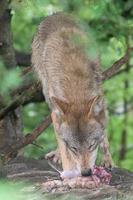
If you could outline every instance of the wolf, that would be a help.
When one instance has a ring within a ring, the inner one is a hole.
[[[58,145],[58,155],[60,156],[63,170],[68,170],[79,169],[82,175],[86,175],[90,174],[91,170],[95,163],[97,156],[98,148],[101,147],[103,154],[104,163],[106,167],[112,166],[112,159],[109,150],[107,135],[105,134],[105,130],[107,122],[106,118],[106,108],[102,85],[102,73],[100,67],[100,62],[98,56],[92,59],[87,50],[93,48],[92,45],[86,45],[88,38],[86,33],[82,29],[79,23],[70,16],[63,13],[57,13],[47,17],[42,21],[38,28],[36,35],[34,37],[32,45],[32,63],[35,70],[42,85],[44,97],[51,110],[51,116],[54,127]],[[53,154],[49,154],[49,155],[53,156]]]

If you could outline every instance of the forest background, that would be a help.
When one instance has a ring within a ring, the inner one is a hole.
[[[80,20],[87,32],[91,35],[89,44],[90,48],[93,47],[92,56],[98,51],[101,59],[101,66],[103,71],[108,68],[125,54],[128,48],[133,46],[133,0],[76,0],[11,0],[10,5],[12,15],[11,28],[13,35],[13,45],[15,50],[20,58],[20,65],[13,69],[7,70],[2,61],[0,63],[0,92],[6,106],[10,103],[12,98],[9,94],[10,91],[15,89],[23,84],[23,79],[20,75],[21,71],[27,67],[32,66],[29,62],[29,54],[31,54],[31,45],[33,37],[40,22],[47,16],[58,11],[64,11],[73,14],[76,18]],[[121,69],[119,73],[108,80],[104,81],[104,88],[108,111],[108,122],[107,131],[109,139],[111,151],[115,164],[121,167],[133,170],[133,92],[133,57],[131,53],[126,64]],[[50,113],[49,109],[46,103],[41,99],[34,100],[27,103],[22,107],[23,131],[26,134],[31,132],[42,120],[46,116]],[[24,148],[24,155],[31,158],[32,157],[38,159],[46,153],[56,148],[56,142],[52,124],[50,127],[38,137],[34,145],[33,144],[29,145]],[[28,75],[28,81],[33,80],[33,75]]]

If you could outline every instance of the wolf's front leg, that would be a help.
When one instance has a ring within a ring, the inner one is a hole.
[[[45,155],[45,159],[50,160],[55,163],[60,164],[61,164],[61,158],[60,153],[58,147],[57,149],[50,152]]]
[[[50,152],[45,155],[45,159],[52,161],[54,163],[61,164],[61,160],[60,151],[58,147],[57,149]],[[57,121],[55,113],[52,112],[51,116],[53,124],[55,130],[58,130],[58,121]]]
[[[104,137],[104,138],[100,145],[103,155],[103,161],[102,162],[103,166],[108,167],[106,168],[111,167],[114,165],[111,154],[109,148],[109,144],[108,139],[106,133]]]

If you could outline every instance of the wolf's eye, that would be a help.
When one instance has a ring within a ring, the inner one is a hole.
[[[76,155],[78,150],[76,147],[72,146],[64,139],[63,140],[65,144],[70,150],[71,151]]]
[[[93,142],[89,145],[88,149],[89,151],[93,151],[97,146],[97,141],[96,140],[92,141]]]
[[[77,154],[78,150],[76,147],[71,146],[70,149],[75,155]]]

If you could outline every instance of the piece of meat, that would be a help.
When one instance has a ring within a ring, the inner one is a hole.
[[[44,183],[43,184],[43,188],[44,186],[47,191],[50,191],[56,188],[57,189],[61,187],[72,188],[85,188],[92,189],[90,188],[98,187],[101,183],[104,184],[109,184],[109,183],[111,179],[112,175],[106,171],[104,167],[93,166],[95,167],[92,170],[92,174],[91,176],[87,176],[85,177],[81,176],[81,175],[78,170],[64,171],[60,173],[60,176],[62,180],[50,180]]]
[[[97,176],[99,178],[102,183],[104,183],[109,184],[111,179],[112,175],[106,171],[104,167],[94,166],[94,168],[92,170],[92,174]]]
[[[92,170],[92,177],[95,176],[93,177],[97,176],[97,178],[99,178],[101,182],[104,182],[109,183],[111,178],[111,174],[106,171],[104,167],[102,167],[94,166]],[[64,171],[60,173],[60,177],[63,179],[68,178],[70,179],[78,176],[81,176],[81,174],[78,170],[74,169],[76,170],[66,171]]]

